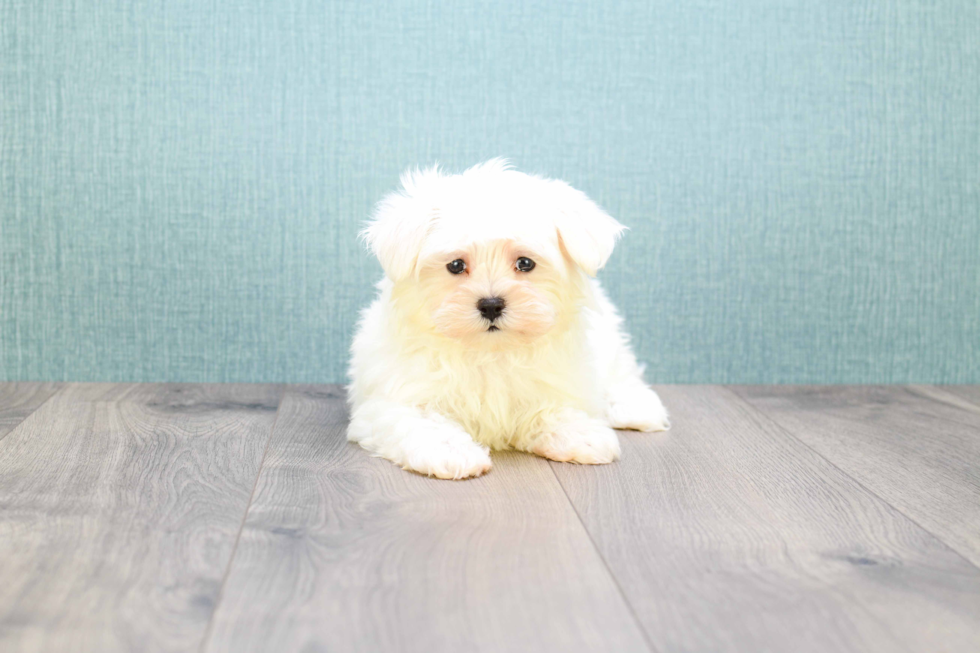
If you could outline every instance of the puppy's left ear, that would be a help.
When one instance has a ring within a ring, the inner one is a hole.
[[[556,222],[560,245],[572,260],[590,276],[594,276],[604,266],[611,254],[618,239],[627,228],[612,217],[582,192],[561,181],[552,181],[559,215]]]

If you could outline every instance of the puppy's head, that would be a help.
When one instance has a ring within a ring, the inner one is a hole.
[[[402,189],[385,197],[362,234],[394,284],[393,296],[401,312],[423,329],[430,329],[477,349],[500,349],[531,341],[573,318],[581,304],[588,275],[593,277],[609,258],[618,237],[625,228],[580,192],[564,182],[531,176],[510,169],[502,160],[493,160],[456,175],[445,175],[436,168],[407,172],[401,177]]]

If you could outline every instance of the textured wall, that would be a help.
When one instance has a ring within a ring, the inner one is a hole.
[[[626,314],[651,380],[666,382],[980,382],[980,10],[976,1],[854,0],[827,2],[740,0],[593,2],[401,2],[0,0],[0,379],[342,381],[353,322],[381,271],[354,240],[357,226],[405,167],[437,160],[455,169],[501,154],[522,169],[561,177],[584,189],[632,229],[602,277]]]

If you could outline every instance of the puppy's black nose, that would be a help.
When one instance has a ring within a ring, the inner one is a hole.
[[[505,301],[501,298],[497,297],[481,298],[477,303],[477,307],[483,317],[491,322],[499,318],[503,311],[505,306]]]

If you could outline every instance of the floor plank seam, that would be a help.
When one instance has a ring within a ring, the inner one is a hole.
[[[945,396],[956,400],[974,408],[976,413],[980,415],[980,403],[970,398],[959,395],[946,389],[944,386],[932,384],[909,384],[901,386],[913,391],[917,388],[927,387],[940,393]],[[952,402],[947,401],[940,403],[963,410],[963,408]],[[926,396],[924,399],[936,401],[935,398]],[[972,423],[967,425],[972,427]]]
[[[736,391],[727,386],[719,386],[731,394],[755,415],[765,419],[767,423],[795,441],[852,481],[859,487],[878,499],[885,505],[926,533],[945,548],[974,568],[980,570],[979,566],[930,529],[924,526],[904,511],[896,507],[888,500],[840,467],[775,420],[767,414],[747,401]]]
[[[266,444],[256,472],[255,478],[232,549],[207,626],[198,653],[204,653],[208,647],[213,631],[216,615],[223,599],[226,585],[235,560],[238,548],[251,506],[253,502],[264,465],[281,412],[282,405],[288,388],[284,385],[280,394],[275,417],[269,431]]]
[[[573,501],[572,501],[554,468],[555,463],[548,461],[548,465],[562,492],[594,550],[598,556],[624,602],[629,612],[651,653],[661,653],[653,643],[637,614],[634,607],[627,597],[618,579],[600,550]]]
[[[6,433],[0,436],[0,442],[12,433],[13,433],[25,422],[46,404],[54,398],[62,393],[68,387],[69,383],[64,383],[53,393],[43,401]]]

